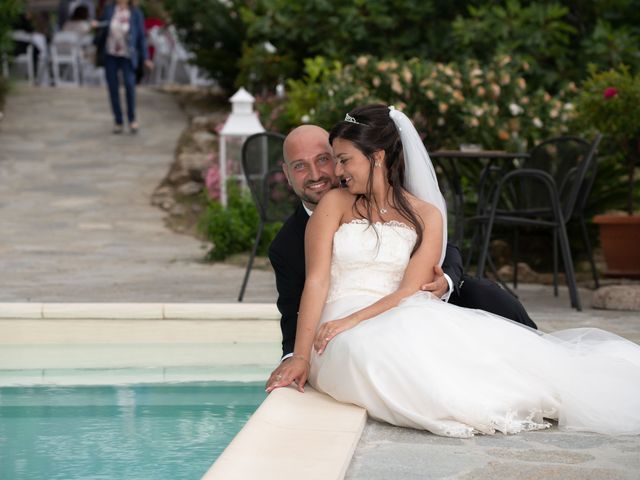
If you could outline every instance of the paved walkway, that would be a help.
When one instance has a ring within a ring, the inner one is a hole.
[[[0,131],[0,302],[234,302],[245,269],[223,264],[210,265],[201,262],[206,247],[191,237],[174,234],[163,226],[163,212],[149,205],[150,194],[168,170],[177,138],[187,121],[171,97],[148,89],[139,89],[139,107],[142,130],[138,137],[112,135],[105,90],[101,89],[45,89],[21,87],[9,97]],[[640,438],[616,439],[595,435],[561,433],[555,430],[515,436],[480,437],[472,440],[445,439],[424,433],[369,422],[346,476],[350,479],[417,478],[510,479],[636,479],[640,470]],[[590,310],[590,292],[582,290],[585,312],[570,311],[565,288],[557,300],[549,287],[525,285],[520,288],[521,300],[543,331],[580,326],[602,327],[640,343],[640,315],[636,313]],[[246,301],[274,302],[276,296],[273,275],[268,271],[253,271]]]
[[[187,121],[171,96],[144,88],[138,89],[138,106],[141,130],[138,136],[112,135],[106,88],[30,88],[21,86],[9,96],[0,130],[0,301],[86,302],[188,302],[235,301],[241,284],[243,268],[222,264],[211,265],[201,262],[207,247],[191,237],[173,233],[164,226],[162,211],[150,205],[150,195],[168,170],[178,138]],[[253,270],[245,301],[274,302],[276,294],[271,272]]]

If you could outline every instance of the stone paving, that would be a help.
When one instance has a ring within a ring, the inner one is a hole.
[[[110,134],[111,121],[105,90],[98,88],[60,89],[19,87],[10,95],[0,127],[0,302],[234,302],[245,270],[239,266],[201,262],[207,246],[189,236],[175,234],[163,225],[163,212],[150,205],[150,194],[168,170],[178,136],[187,122],[172,97],[149,88],[138,89],[138,104],[141,133],[136,136]],[[640,439],[560,432],[556,429],[513,436],[498,435],[467,440],[447,439],[408,429],[401,429],[370,421],[358,446],[346,479],[427,478],[486,479],[493,478],[526,479],[640,479]],[[585,312],[571,311],[565,288],[556,299],[548,286],[522,285],[518,292],[532,317],[544,331],[581,326],[601,327],[640,343],[640,313],[590,309],[592,292],[582,289]],[[248,302],[274,302],[276,297],[274,275],[267,270],[253,270],[246,296]]]
[[[240,288],[244,268],[223,264],[206,264],[202,262],[207,246],[189,236],[178,235],[164,227],[162,211],[150,205],[150,195],[169,169],[177,140],[187,121],[172,97],[149,88],[138,88],[138,108],[141,130],[137,136],[112,134],[106,88],[54,89],[19,86],[9,96],[0,128],[0,302],[36,301],[41,302],[190,302],[235,301]],[[271,272],[253,270],[245,301],[273,302],[276,294]]]

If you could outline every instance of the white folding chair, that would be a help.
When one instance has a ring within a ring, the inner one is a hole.
[[[81,40],[79,36],[76,32],[70,32],[62,31],[56,33],[51,43],[51,60],[55,86],[63,86],[67,85],[78,86],[81,84],[80,70],[81,60]]]

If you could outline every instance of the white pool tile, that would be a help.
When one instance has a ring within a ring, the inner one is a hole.
[[[54,303],[45,303],[43,306],[43,318],[52,319],[163,319],[162,304],[158,303],[62,303],[58,304]]]
[[[41,303],[17,302],[15,303],[0,303],[0,318],[3,319],[42,318],[43,304]]]
[[[164,304],[163,312],[164,318],[171,319],[279,319],[280,315],[275,304],[253,303],[186,303],[181,304],[175,303]]]

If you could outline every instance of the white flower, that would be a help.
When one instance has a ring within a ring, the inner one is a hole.
[[[509,109],[512,115],[515,116],[522,114],[524,111],[524,109],[520,106],[514,103],[510,103],[512,104],[509,104]]]
[[[306,114],[301,117],[301,123],[305,123],[303,124],[309,123],[310,119],[309,115],[306,115]]]
[[[571,103],[569,102],[564,104],[564,110],[567,111],[573,111],[574,107],[575,106]]]
[[[537,117],[534,117],[532,121],[535,127],[540,128],[542,128],[543,124],[541,120]]]

